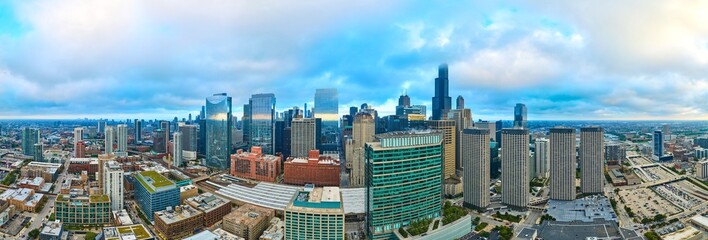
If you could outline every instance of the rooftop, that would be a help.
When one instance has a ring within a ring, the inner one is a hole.
[[[188,198],[185,200],[192,206],[196,206],[200,211],[208,212],[226,204],[229,204],[230,202],[226,200],[211,193],[207,192],[197,196]]]
[[[622,239],[616,222],[603,221],[599,220],[591,223],[581,222],[568,223],[552,221],[545,221],[542,225],[535,227],[538,231],[538,237],[548,240],[582,239],[590,238],[594,237],[604,239]]]
[[[144,171],[137,174],[136,179],[147,189],[152,193],[156,191],[157,188],[165,187],[176,184],[165,177],[155,171]]]
[[[40,234],[45,235],[59,237],[62,231],[62,226],[63,224],[58,220],[56,220],[56,221],[44,223]]]
[[[137,240],[150,239],[155,239],[147,230],[144,225],[140,224],[134,224],[136,225],[131,225],[115,227],[104,227],[103,230],[104,236],[106,240],[112,240],[133,239]]]
[[[192,207],[188,205],[181,205],[173,208],[169,207],[165,210],[155,212],[158,218],[167,224],[171,224],[177,222],[202,214],[202,212],[197,210]]]
[[[265,218],[273,217],[274,213],[274,210],[249,204],[245,204],[240,207],[225,216],[224,215],[224,220],[235,222],[245,225],[250,226],[254,226],[260,222]]]
[[[89,198],[91,202],[109,202],[110,200],[108,196],[106,195],[90,195]]]
[[[592,222],[596,219],[603,219],[609,221],[617,221],[617,217],[609,201],[606,197],[592,196],[571,201],[565,201],[549,200],[547,206],[547,213],[555,218],[560,222],[569,222],[573,221]]]
[[[326,187],[322,188],[316,188],[309,192],[304,190],[299,191],[294,198],[292,203],[289,207],[290,209],[299,210],[311,209],[324,210],[335,210],[335,212],[343,212],[341,200],[341,195],[339,187]]]

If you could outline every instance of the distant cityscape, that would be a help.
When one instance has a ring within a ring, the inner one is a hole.
[[[408,95],[401,95],[394,115],[382,116],[371,105],[351,106],[347,114],[339,115],[338,88],[316,89],[313,106],[294,107],[282,112],[276,111],[276,96],[272,93],[253,94],[243,106],[243,116],[233,116],[233,100],[226,92],[207,96],[199,114],[169,120],[151,119],[15,120],[0,121],[0,189],[0,230],[5,238],[74,239],[82,236],[88,239],[256,239],[267,240],[294,239],[546,239],[702,239],[708,227],[708,127],[704,121],[535,121],[527,119],[528,109],[523,102],[509,108],[509,119],[474,119],[462,96],[456,97],[454,108],[449,93],[448,65],[441,64],[435,77],[431,115],[423,103],[412,103]]]

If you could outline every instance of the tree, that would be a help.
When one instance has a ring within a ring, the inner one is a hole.
[[[92,232],[88,232],[85,234],[85,238],[83,239],[88,240],[95,240],[95,239],[97,235],[96,233]]]
[[[39,229],[35,229],[33,230],[28,233],[28,237],[31,239],[35,239],[39,236],[40,232],[40,230]]]

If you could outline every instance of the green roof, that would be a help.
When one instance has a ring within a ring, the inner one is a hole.
[[[166,186],[175,185],[175,183],[158,173],[154,171],[144,171],[139,173],[142,177],[148,179],[149,179],[153,180],[149,183],[145,180],[140,177],[136,177],[141,184],[151,193],[155,192],[155,188],[166,187]]]
[[[110,201],[108,196],[106,195],[91,195],[89,196],[90,202],[106,202]]]
[[[135,235],[135,236],[138,240],[143,239],[147,239],[152,237],[147,231],[143,225],[139,224],[136,225],[124,226],[117,227],[118,232],[122,235],[130,234],[131,233]]]

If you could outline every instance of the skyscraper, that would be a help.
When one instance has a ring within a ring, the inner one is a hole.
[[[470,109],[452,109],[448,114],[448,119],[455,121],[455,125],[456,129],[455,133],[456,145],[461,147],[462,143],[462,131],[473,127],[473,121],[472,114]],[[458,170],[462,170],[464,164],[462,160],[462,152],[460,147],[456,147],[455,152],[456,156],[455,167]]]
[[[575,166],[576,160],[576,145],[575,141],[576,137],[574,128],[556,127],[550,129],[550,182],[550,199],[557,200],[574,200],[576,193],[575,188],[576,170]]]
[[[262,148],[264,154],[274,154],[274,137],[275,111],[276,99],[274,94],[270,93],[264,94],[255,94],[250,98],[249,103],[251,111],[250,128],[250,146],[258,146]]]
[[[457,95],[459,96],[456,99],[456,109],[464,109],[465,107],[464,99],[461,95]]]
[[[396,115],[401,116],[405,114],[404,112],[404,108],[412,106],[410,104],[410,97],[406,94],[400,96],[399,95],[398,104],[396,107]]]
[[[489,195],[490,177],[490,131],[487,129],[472,128],[463,130],[462,139],[462,162],[465,167],[463,171],[464,203],[466,207],[482,210],[486,208],[490,203]]]
[[[292,157],[307,157],[310,150],[316,149],[316,119],[310,118],[294,118],[291,123],[291,148],[290,152]]]
[[[448,72],[448,68],[447,64],[440,64],[438,71],[438,76],[435,80],[435,95],[432,99],[433,114],[432,119],[435,120],[442,120],[447,118],[445,116],[451,108],[451,99],[448,94],[449,88]]]
[[[102,176],[104,185],[103,190],[103,194],[107,195],[111,201],[111,211],[119,211],[123,209],[124,201],[124,189],[123,185],[124,179],[124,172],[121,166],[115,161],[108,161],[104,163]]]
[[[658,157],[664,156],[663,155],[663,134],[661,130],[655,130],[653,133],[653,154]]]
[[[225,93],[220,93],[206,98],[206,130],[205,134],[206,165],[210,167],[221,169],[226,169],[230,167],[230,155],[232,136],[231,132],[232,126],[232,99]]]
[[[514,112],[514,127],[517,128],[527,128],[527,109],[525,105],[526,104],[518,103],[515,105]]]
[[[432,131],[414,131],[410,132],[392,132],[376,135],[375,141],[366,143],[366,184],[367,188],[366,193],[367,234],[369,239],[388,239],[395,238],[394,231],[401,227],[409,225],[414,221],[422,219],[432,219],[440,216],[442,204],[442,154],[443,137],[440,132]]]
[[[535,171],[536,169],[535,176],[538,178],[547,178],[549,173],[550,157],[549,140],[544,138],[540,138],[535,140],[535,166],[536,164]]]
[[[455,168],[456,162],[460,162],[456,158],[456,142],[456,130],[455,121],[451,120],[431,120],[426,122],[429,129],[438,130],[443,133],[443,177],[447,178],[455,175]]]
[[[181,132],[175,132],[173,135],[173,144],[172,165],[176,167],[180,167],[182,164],[183,158],[182,149],[183,151],[182,134]]]
[[[179,126],[179,131],[182,135],[181,134],[182,142],[181,140],[182,146],[182,150],[187,151],[197,151],[197,126],[193,125],[181,125],[183,126]]]
[[[74,128],[74,144],[76,144],[78,142],[83,140],[84,130],[84,128],[82,127],[76,127],[78,128]]]
[[[513,128],[515,129],[502,129],[502,140],[504,143],[504,147],[501,151],[502,187],[502,203],[514,208],[521,209],[525,209],[529,201],[529,173],[528,169],[529,155],[529,133],[527,129]]]
[[[157,153],[166,153],[167,148],[165,144],[165,135],[163,129],[159,129],[154,132],[152,137],[153,143],[153,150]]]
[[[318,118],[322,119],[322,126],[325,132],[338,132],[339,112],[338,114],[339,107],[338,105],[339,101],[338,92],[336,88],[328,88],[326,89],[316,89],[315,96],[315,105],[314,118]]]
[[[22,129],[22,151],[24,155],[30,156],[34,156],[34,145],[40,142],[40,133],[38,129],[35,129],[26,127]]]
[[[40,141],[32,146],[33,150],[32,149],[33,157],[33,161],[40,162],[44,162],[43,151],[44,153],[43,147],[43,143]]]
[[[142,120],[135,119],[134,136],[135,143],[138,144],[142,142]]]
[[[375,122],[372,116],[367,113],[357,113],[355,116],[352,128],[352,138],[347,141],[345,148],[346,156],[345,154],[346,163],[351,170],[350,177],[350,187],[361,187],[365,186],[365,171],[366,167],[365,154],[365,143],[374,141],[375,129]]]
[[[591,194],[603,192],[603,162],[604,158],[603,154],[604,146],[604,130],[600,127],[585,127],[580,129],[580,149],[579,153],[580,157],[581,173],[581,189],[582,193],[587,193]]]
[[[101,133],[105,132],[106,122],[105,120],[98,120],[97,125],[98,132]]]
[[[105,154],[111,154],[113,153],[114,139],[114,128],[111,126],[106,126],[105,129],[104,136],[105,150]]]
[[[169,145],[170,135],[171,129],[170,131],[171,126],[170,128],[171,125],[169,121],[160,121],[160,129],[163,130],[165,142],[165,146],[167,146]]]
[[[243,137],[243,141],[250,144],[251,142],[250,138],[251,126],[251,105],[249,104],[244,104],[243,109],[242,123]]]
[[[128,126],[125,124],[118,124],[116,128],[117,130],[117,147],[116,151],[119,152],[127,152],[128,132]]]

